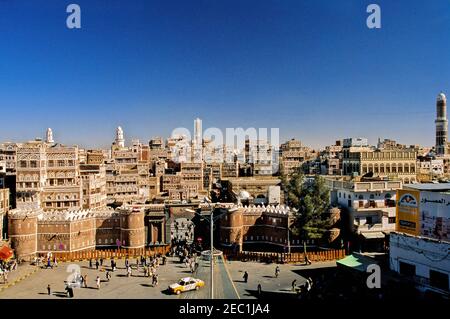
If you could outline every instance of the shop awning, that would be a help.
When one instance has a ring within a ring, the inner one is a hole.
[[[336,262],[338,266],[342,266],[343,267],[348,268],[359,271],[360,272],[366,272],[368,266],[372,264],[377,264],[377,262],[371,258],[369,257],[364,257],[366,256],[352,254],[344,258],[339,260]]]
[[[361,235],[366,239],[383,239],[385,238],[385,234],[382,232],[362,232]]]

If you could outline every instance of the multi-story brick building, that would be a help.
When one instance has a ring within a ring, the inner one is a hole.
[[[285,176],[292,174],[296,170],[300,168],[305,162],[315,158],[317,154],[312,150],[308,147],[302,145],[301,141],[294,139],[292,139],[280,145],[280,174]]]
[[[105,208],[107,204],[106,183],[106,169],[104,164],[80,164],[80,175],[82,180],[83,200],[83,209],[96,208]]]

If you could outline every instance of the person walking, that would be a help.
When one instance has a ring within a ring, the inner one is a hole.
[[[106,278],[109,283],[111,276],[111,275],[109,271],[107,269],[106,274]]]
[[[311,265],[312,264],[310,260],[309,259],[307,254],[305,254],[305,265]]]
[[[276,266],[275,272],[275,276],[277,279],[280,272],[280,270],[279,266]]]
[[[125,260],[125,265],[126,269],[128,269],[129,263],[129,261],[127,257]]]
[[[112,258],[110,262],[111,266],[111,271],[114,272],[114,261]]]
[[[260,283],[259,283],[257,287],[258,296],[261,296],[262,294],[262,287]]]
[[[87,283],[87,274],[85,274],[83,278],[84,288],[88,288]]]
[[[97,290],[98,289],[100,289],[100,283],[101,281],[99,276],[97,276],[96,281]]]
[[[47,289],[48,296],[49,295],[51,295],[51,288],[50,284],[48,284]]]
[[[249,276],[247,271],[245,271],[243,277],[245,283],[249,282],[248,281],[248,276]]]
[[[295,279],[292,283],[292,290],[295,291],[296,289],[296,284],[297,280]]]
[[[100,258],[100,266],[103,266],[103,260],[104,262],[103,258]]]
[[[100,264],[98,259],[97,258],[95,263],[96,267],[97,271],[99,268],[99,266]]]
[[[89,259],[89,268],[93,268],[91,267],[93,266],[92,259]]]
[[[155,274],[155,281],[154,286],[158,286],[158,274]]]
[[[133,276],[132,275],[132,270],[130,266],[128,266],[127,269],[127,277]]]

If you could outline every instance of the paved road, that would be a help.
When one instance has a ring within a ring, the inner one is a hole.
[[[298,270],[315,269],[325,267],[336,267],[336,262],[326,262],[314,263],[308,266],[292,264],[286,264],[278,265],[280,268],[279,278],[275,277],[275,271],[277,264],[270,264],[234,261],[227,264],[230,273],[238,292],[242,299],[258,299],[257,288],[259,283],[263,291],[269,293],[275,298],[296,297],[292,290],[292,282],[296,279],[296,285],[301,286],[306,282],[306,278],[300,276],[297,272]],[[247,284],[244,282],[243,277],[245,270],[249,275]]]
[[[144,277],[141,266],[140,272],[133,268],[133,277],[126,277],[126,272],[124,266],[124,260],[118,260],[119,269],[113,273],[111,281],[107,283],[104,271],[88,268],[88,262],[79,262],[71,265],[79,266],[82,274],[88,274],[88,288],[74,289],[75,298],[86,299],[112,299],[123,298],[146,299],[210,299],[210,271],[209,262],[201,260],[197,273],[193,275],[183,264],[179,263],[178,258],[168,258],[167,264],[158,268],[159,279],[159,287],[152,287],[150,278]],[[274,274],[276,265],[251,262],[225,262],[220,258],[216,263],[214,275],[215,284],[214,297],[218,299],[257,298],[256,290],[259,283],[264,291],[269,291],[287,294],[291,294],[291,284],[293,280],[297,279],[297,285],[302,285],[306,280],[294,271],[303,269],[335,266],[335,263],[315,263],[311,266],[293,265],[280,265],[281,272],[279,277],[275,278]],[[64,282],[70,274],[66,269],[71,263],[61,263],[56,269],[40,269],[32,275],[13,286],[0,291],[0,298],[14,298],[53,299],[66,298],[64,290]],[[198,291],[185,292],[180,295],[172,295],[167,292],[167,287],[181,278],[191,276],[204,280],[206,286]],[[96,289],[95,280],[98,275],[102,279],[101,290]],[[248,283],[243,282],[242,277],[245,270],[249,273]],[[46,288],[49,283],[52,288],[52,294],[48,296]],[[109,260],[106,260],[106,268],[109,269]]]
[[[214,299],[239,299],[240,297],[228,270],[228,268],[224,261],[223,257],[219,257],[215,262],[214,273]],[[210,262],[202,260],[198,271],[196,277],[200,278],[206,282],[205,288],[197,293],[199,294],[187,294],[179,295],[179,298],[190,299],[210,299]]]
[[[144,277],[142,267],[137,271],[134,265],[132,277],[126,277],[126,273],[123,260],[118,260],[118,270],[112,274],[111,282],[106,281],[105,271],[90,269],[87,262],[69,263],[61,263],[54,269],[39,269],[36,273],[13,286],[0,292],[0,298],[7,298],[18,299],[23,298],[44,299],[65,298],[64,282],[71,273],[67,272],[69,264],[79,268],[82,275],[88,274],[88,288],[74,289],[75,298],[86,299],[100,298],[105,299],[127,298],[144,299],[151,298],[174,299],[179,298],[196,299],[209,298],[210,273],[209,262],[200,260],[200,266],[196,274],[192,274],[184,265],[178,262],[179,258],[168,258],[167,264],[158,268],[159,279],[159,287],[152,287],[150,278]],[[238,298],[231,279],[227,274],[223,260],[217,260],[215,270],[215,298]],[[168,293],[167,288],[170,284],[178,282],[181,277],[193,276],[205,281],[206,286],[198,291],[187,292],[180,295],[172,295]],[[100,290],[96,289],[95,280],[98,275],[102,281]],[[48,296],[46,288],[49,283],[52,288],[52,293]],[[110,262],[106,260],[103,269],[109,269]],[[130,260],[131,264],[135,260]]]

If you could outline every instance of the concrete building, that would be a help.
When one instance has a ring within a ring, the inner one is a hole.
[[[402,181],[393,181],[369,179],[353,180],[348,180],[327,178],[326,180],[331,192],[330,199],[332,205],[341,208],[343,216],[342,219],[346,225],[343,226],[362,237],[361,239],[366,240],[373,241],[373,243],[368,242],[366,248],[373,249],[382,249],[384,239],[386,235],[395,230],[396,224],[396,208],[397,190],[402,188]]]
[[[405,183],[412,183],[417,181],[417,173],[416,169],[417,153],[416,149],[412,148],[388,150],[374,150],[373,148],[365,147],[343,147],[343,175],[359,176],[363,176],[367,174],[372,174],[373,176],[386,177],[393,180],[400,180]]]
[[[399,232],[392,232],[390,236],[390,249],[389,253],[390,263],[390,269],[413,281],[418,289],[422,291],[429,290],[449,296],[450,276],[450,242],[437,240],[424,237],[411,235]]]
[[[398,217],[397,231],[405,232],[410,234],[415,235],[442,240],[450,241],[450,210],[448,204],[450,201],[450,183],[429,183],[427,184],[421,184],[407,185],[401,190],[399,190],[397,195],[399,199],[398,210]]]

